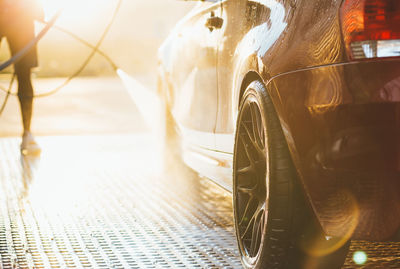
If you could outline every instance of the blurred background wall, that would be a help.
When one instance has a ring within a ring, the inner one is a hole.
[[[101,48],[105,52],[123,69],[131,74],[156,72],[157,56],[157,49],[175,24],[181,18],[194,6],[195,2],[176,0],[124,0],[119,15]],[[48,18],[61,5],[66,5],[65,12],[56,24],[71,31],[94,44],[97,42],[110,18],[117,2],[116,0],[42,0]],[[64,77],[74,72],[85,59],[91,51],[68,36],[55,30],[51,31],[39,44],[40,67],[36,72],[37,77]],[[113,75],[113,72],[108,63],[100,56],[96,56],[82,74],[86,76]],[[7,59],[9,55],[6,43],[3,39],[0,54],[0,61]],[[41,24],[37,24],[37,30],[41,29]]]

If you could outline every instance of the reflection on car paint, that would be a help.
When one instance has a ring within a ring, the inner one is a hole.
[[[288,24],[284,21],[285,19],[285,9],[283,5],[276,1],[270,0],[252,0],[250,1],[258,3],[270,9],[270,19],[266,22],[259,26],[252,28],[245,36],[242,41],[239,45],[237,49],[246,55],[250,55],[256,51],[259,57],[263,57],[269,49],[278,39],[284,31]],[[260,39],[259,36],[264,36],[265,38]]]
[[[201,147],[210,155],[221,161],[220,154],[232,156],[237,113],[243,92],[252,80],[260,80],[264,82],[279,118],[297,172],[317,216],[326,233],[332,236],[351,233],[353,237],[371,240],[388,240],[400,227],[400,196],[398,192],[400,181],[400,143],[398,138],[400,134],[400,65],[399,58],[375,59],[358,62],[350,62],[343,39],[339,13],[342,1],[318,0],[313,1],[303,0],[294,1],[270,0],[224,0],[219,5],[202,2],[197,11],[202,12],[214,7],[215,15],[222,18],[224,22],[222,28],[211,32],[219,36],[217,55],[217,91],[215,99],[203,99],[202,112],[207,113],[216,108],[215,128],[195,137],[185,136],[185,142],[189,140],[196,146],[201,146],[201,138],[206,133],[211,142],[214,136],[215,147]],[[222,173],[222,167],[205,167],[207,174],[220,175],[224,174],[225,178],[212,179],[231,183],[232,177],[228,170]],[[170,66],[170,54],[179,55],[178,51],[183,48],[170,45],[171,52],[165,51],[159,56],[166,66]],[[192,67],[202,62],[199,58],[193,58]],[[200,121],[185,114],[193,122]],[[196,89],[201,91],[210,90],[206,87]],[[173,89],[174,94],[180,94],[178,89]],[[192,69],[181,72],[186,75]],[[199,44],[187,43],[189,47]],[[203,120],[210,115],[201,115]]]

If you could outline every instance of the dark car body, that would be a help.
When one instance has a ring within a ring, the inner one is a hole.
[[[233,149],[236,119],[242,95],[248,84],[255,79],[260,79],[265,84],[279,118],[299,179],[318,219],[326,234],[330,236],[349,236],[356,239],[379,240],[394,240],[400,228],[400,57],[388,57],[351,60],[344,40],[340,14],[342,0],[222,0],[200,2],[176,27],[159,51],[160,67],[160,93],[165,99],[177,124],[182,140],[182,151],[185,162],[199,173],[212,179],[227,189],[231,189]]]

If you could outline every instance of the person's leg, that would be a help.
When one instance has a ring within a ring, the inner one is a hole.
[[[24,131],[22,138],[21,150],[22,154],[26,155],[31,154],[40,154],[40,148],[35,141],[30,129],[31,129],[31,122],[33,107],[33,97],[34,93],[31,78],[31,68],[21,67],[20,66],[16,69],[16,73],[18,81],[18,95],[19,99],[23,125]]]
[[[21,150],[22,154],[31,154],[40,153],[40,148],[36,143],[31,133],[31,122],[33,107],[33,98],[34,92],[31,79],[31,69],[38,66],[37,53],[36,45],[17,62],[14,65],[14,67],[18,82],[18,94],[24,131],[22,138]],[[35,38],[34,21],[30,16],[24,16],[20,14],[13,19],[13,23],[4,24],[4,29],[11,52],[12,55],[15,55],[23,49]]]
[[[19,99],[22,118],[23,124],[24,132],[30,132],[33,106],[33,88],[31,80],[31,68],[21,68],[17,71],[18,87],[18,95]]]

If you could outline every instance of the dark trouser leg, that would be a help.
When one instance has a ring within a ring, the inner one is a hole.
[[[19,68],[16,72],[17,77],[18,81],[18,95],[19,99],[22,118],[24,130],[24,132],[30,132],[32,114],[33,106],[33,88],[31,80],[31,68]]]

